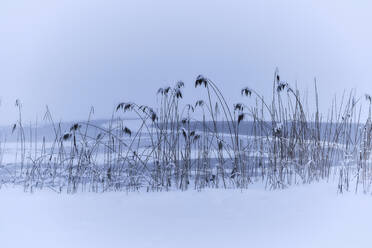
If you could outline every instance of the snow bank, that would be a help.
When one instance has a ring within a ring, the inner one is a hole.
[[[283,191],[266,191],[258,186],[243,191],[235,190],[217,190],[151,193],[107,193],[103,194],[85,193],[70,195],[44,191],[30,194],[16,188],[3,188],[0,192],[0,247],[6,247],[50,248],[65,247],[73,248],[96,247],[157,247],[162,248],[173,247],[261,247],[287,247],[370,247],[370,235],[372,228],[372,197],[367,195],[357,195],[351,194],[337,195],[335,185],[320,183],[311,185],[294,187]]]

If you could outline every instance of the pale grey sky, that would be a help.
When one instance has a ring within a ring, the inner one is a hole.
[[[25,119],[34,119],[41,116],[47,103],[57,119],[84,119],[88,114],[90,106],[95,106],[97,118],[110,116],[115,104],[121,101],[134,101],[145,104],[154,104],[156,88],[182,80],[186,83],[186,100],[195,100],[193,84],[196,75],[202,74],[214,80],[221,88],[232,103],[242,100],[239,94],[241,88],[248,85],[269,96],[274,70],[279,67],[282,77],[302,89],[312,89],[313,78],[317,76],[320,92],[321,104],[325,107],[329,105],[331,96],[345,89],[356,88],[361,95],[367,92],[372,93],[371,79],[372,55],[372,5],[372,1],[276,0],[102,0],[2,0],[0,4],[0,95],[2,102],[0,109],[0,123],[12,122],[16,118],[14,103],[18,97],[23,102]]]

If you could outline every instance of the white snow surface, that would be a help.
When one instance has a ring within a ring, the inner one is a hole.
[[[246,190],[207,189],[200,192],[192,190],[181,192],[158,192],[154,193],[138,192],[133,193],[115,192],[98,194],[94,193],[60,194],[45,190],[32,193],[25,193],[20,188],[4,187],[0,190],[0,247],[54,248],[59,247],[79,248],[90,247],[125,247],[136,248],[157,247],[161,248],[174,247],[196,248],[201,247],[235,247],[271,247],[280,248],[303,247],[371,247],[372,242],[370,236],[372,229],[372,195],[348,193],[342,195],[338,194],[334,183],[315,183],[317,184],[295,186],[285,190],[275,191],[266,190],[261,186],[253,186]]]

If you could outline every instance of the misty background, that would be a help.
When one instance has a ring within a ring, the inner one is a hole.
[[[321,108],[325,111],[330,105],[334,94],[342,95],[343,90],[356,88],[359,95],[372,92],[370,70],[372,66],[372,31],[370,27],[372,3],[368,1],[330,1],[310,0],[298,1],[258,0],[250,1],[189,0],[185,1],[163,0],[65,0],[61,1],[43,0],[1,0],[0,5],[0,124],[8,124],[17,119],[17,111],[14,105],[16,98],[22,101],[24,120],[42,119],[47,104],[55,119],[67,121],[87,119],[91,105],[95,108],[94,118],[109,118],[118,102],[129,101],[152,105],[156,104],[155,93],[160,86],[172,85],[180,79],[186,83],[184,102],[197,100],[201,91],[194,89],[194,80],[198,74],[203,74],[218,84],[231,104],[244,101],[240,95],[240,89],[246,86],[254,88],[267,98],[271,96],[272,83],[274,71],[278,66],[282,79],[304,91],[309,90],[309,97],[313,91],[313,80],[317,78]]]

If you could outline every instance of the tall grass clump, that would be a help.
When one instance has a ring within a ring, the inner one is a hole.
[[[266,98],[255,89],[248,86],[240,90],[241,102],[233,104],[227,101],[221,89],[210,79],[201,75],[196,78],[194,86],[205,97],[190,103],[184,103],[183,96],[184,83],[180,81],[173,86],[161,87],[156,94],[157,106],[148,106],[132,102],[122,102],[117,105],[110,120],[100,124],[93,120],[94,112],[92,108],[86,121],[72,123],[68,126],[64,123],[55,121],[48,107],[43,122],[51,129],[48,135],[38,134],[40,123],[25,125],[22,120],[22,110],[20,102],[15,102],[20,116],[12,127],[12,135],[16,136],[14,161],[2,167],[1,182],[21,185],[28,191],[46,188],[59,192],[93,191],[93,192],[146,190],[153,191],[213,188],[246,188],[253,183],[263,183],[269,189],[281,189],[297,184],[310,183],[322,180],[338,180],[338,192],[353,191],[370,192],[372,181],[372,169],[370,159],[372,144],[371,97],[357,98],[355,91],[344,93],[341,99],[334,98],[326,115],[320,111],[317,84],[314,79],[314,106],[309,106],[306,97],[297,89],[281,78],[278,69],[273,75],[271,99]],[[368,119],[363,123],[362,114],[364,104],[368,103]],[[6,149],[1,149],[3,156]],[[136,119],[129,122],[128,118]]]

